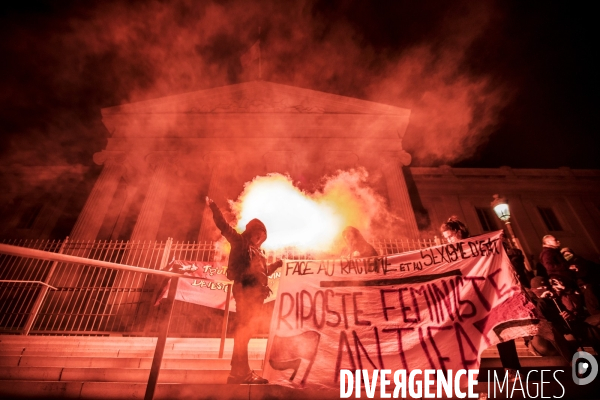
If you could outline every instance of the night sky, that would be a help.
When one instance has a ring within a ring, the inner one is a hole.
[[[155,2],[67,1],[12,2],[1,6],[0,25],[0,93],[1,165],[92,164],[92,154],[104,148],[108,134],[101,122],[100,109],[125,103],[217,87],[257,79],[254,69],[241,67],[240,57],[257,39],[260,25],[264,80],[373,101],[411,109],[411,120],[404,141],[404,148],[413,155],[413,166],[497,167],[507,165],[516,168],[600,168],[594,114],[598,84],[595,19],[591,6],[513,1],[484,2],[394,1],[268,1],[159,1]]]

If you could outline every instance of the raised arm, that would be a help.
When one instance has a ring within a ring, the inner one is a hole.
[[[283,265],[283,261],[280,259],[275,262],[267,266],[267,276],[268,276],[272,275],[275,271]]]
[[[207,196],[205,199],[206,203],[210,208],[213,214],[213,219],[217,227],[221,232],[224,237],[231,243],[241,241],[242,239],[241,235],[227,223],[220,210],[214,201]]]

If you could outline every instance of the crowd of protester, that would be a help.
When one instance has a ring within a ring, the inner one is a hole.
[[[551,333],[525,339],[530,350],[539,355],[562,355],[569,363],[574,353],[585,346],[591,347],[600,355],[600,287],[597,283],[600,266],[579,256],[569,247],[561,247],[561,242],[551,235],[542,237],[542,250],[534,272],[525,267],[525,255],[509,239],[503,238],[503,245],[522,290],[536,306],[538,317],[548,322]],[[252,333],[252,323],[270,290],[267,284],[267,277],[283,264],[280,260],[268,266],[261,245],[267,238],[266,226],[258,219],[251,220],[243,233],[239,233],[228,224],[214,201],[207,197],[206,203],[212,211],[215,224],[231,245],[227,274],[228,278],[234,281],[232,293],[237,303],[238,325],[234,338],[234,346],[228,383],[245,384],[264,384],[269,382],[250,370],[248,359],[248,343]],[[341,233],[346,245],[341,255],[348,258],[371,257],[378,255],[374,247],[366,241],[360,231],[353,227],[348,227]],[[500,342],[497,346],[502,365],[512,378],[521,367],[514,340]],[[469,228],[454,215],[441,225],[440,232],[447,243],[454,243],[470,237]]]
[[[536,275],[531,281],[531,293],[539,311],[552,325],[554,332],[554,340],[551,347],[544,343],[544,338],[537,338],[529,343],[532,350],[540,355],[551,355],[557,352],[562,355],[570,362],[572,353],[584,346],[593,348],[596,353],[600,355],[600,289],[596,276],[600,270],[600,266],[575,254],[570,247],[561,247],[560,241],[552,235],[547,235],[542,238],[542,249],[536,269]],[[565,342],[564,337],[571,339]]]
[[[542,249],[535,270],[531,271],[525,267],[524,254],[509,241],[505,239],[503,243],[521,287],[535,305],[541,319],[546,319],[552,334],[524,338],[528,348],[534,353],[541,356],[562,355],[569,364],[574,353],[586,347],[591,348],[600,355],[600,284],[599,286],[600,265],[579,256],[569,247],[561,247],[560,241],[550,234],[542,237]],[[465,224],[453,216],[440,227],[441,234],[449,244],[469,237],[469,231]],[[503,367],[512,375],[520,366],[514,342],[512,341],[502,342],[497,346]]]

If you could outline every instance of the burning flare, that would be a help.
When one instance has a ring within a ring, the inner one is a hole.
[[[381,208],[383,201],[372,189],[363,185],[368,175],[364,169],[340,172],[326,180],[322,190],[309,195],[295,187],[290,177],[279,174],[272,174],[257,177],[246,185],[238,200],[230,205],[238,218],[237,229],[242,232],[251,219],[258,218],[267,226],[268,237],[263,247],[268,250],[278,250],[292,247],[300,251],[329,251],[338,246],[342,230],[349,224],[367,232],[373,217]]]

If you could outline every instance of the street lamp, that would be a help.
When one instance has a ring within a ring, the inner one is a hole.
[[[504,222],[510,237],[509,240],[512,247],[516,247],[523,253],[525,266],[529,271],[533,271],[524,250],[521,245],[519,239],[515,235],[510,222],[510,217],[511,217],[507,199],[498,195],[499,194],[494,194],[492,203],[491,201],[491,206],[494,210],[499,219]]]

